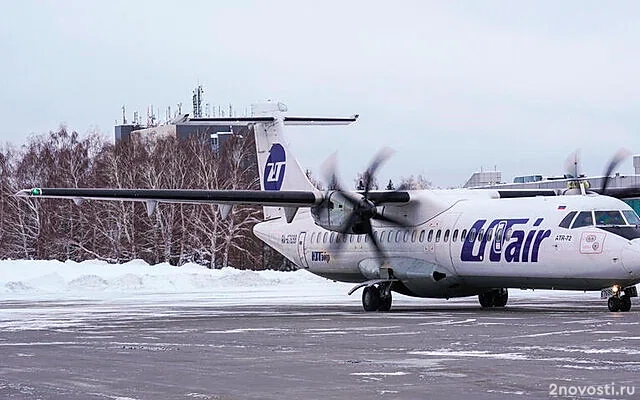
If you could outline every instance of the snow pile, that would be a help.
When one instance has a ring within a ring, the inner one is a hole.
[[[151,266],[140,259],[123,264],[114,265],[99,261],[72,262],[17,260],[2,260],[0,264],[0,298],[49,297],[88,296],[103,294],[197,293],[211,293],[282,289],[289,287],[302,288],[334,292],[336,284],[304,271],[287,272],[267,271],[249,271],[230,268],[211,270],[196,264],[187,264],[178,268],[165,263]],[[346,291],[340,284],[340,292],[344,295]]]

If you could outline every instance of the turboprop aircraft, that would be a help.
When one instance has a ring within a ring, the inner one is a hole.
[[[389,155],[386,150],[378,154],[365,174],[364,191],[349,191],[339,188],[322,192],[314,187],[286,145],[283,134],[285,125],[329,125],[352,124],[358,116],[343,118],[313,118],[284,116],[286,109],[279,103],[256,108],[252,117],[205,119],[208,124],[232,125],[247,124],[254,127],[261,191],[64,188],[37,188],[21,190],[17,195],[38,198],[69,198],[79,203],[84,200],[120,200],[145,202],[148,213],[152,213],[157,203],[218,203],[224,217],[233,205],[263,205],[265,220],[254,227],[255,235],[304,270],[329,279],[356,284],[349,294],[363,287],[362,302],[365,311],[389,311],[393,292],[415,297],[448,298],[478,295],[481,307],[504,307],[508,299],[508,288],[601,291],[611,311],[630,311],[632,297],[637,297],[636,284],[640,282],[640,218],[626,203],[613,197],[587,192],[583,184],[576,194],[569,195],[550,190],[521,190],[475,189],[374,191],[371,187],[377,169]],[[608,171],[618,162],[614,159]],[[606,184],[599,192],[606,193]]]

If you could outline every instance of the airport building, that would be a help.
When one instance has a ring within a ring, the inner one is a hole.
[[[465,186],[471,188],[494,188],[498,187],[502,189],[552,189],[562,191],[566,189],[578,189],[579,185],[578,182],[585,182],[585,186],[588,191],[600,192],[605,180],[605,176],[595,176],[591,177],[583,176],[576,178],[568,176],[554,177],[550,177],[546,178],[539,174],[534,174],[515,177],[513,183],[494,183],[499,182],[500,178],[499,171],[497,176],[489,176],[484,179],[480,179],[483,173],[474,173]],[[631,206],[640,215],[640,154],[633,157],[634,174],[630,175],[624,175],[617,173],[609,177],[607,184],[606,194],[621,199]],[[480,178],[473,177],[480,174]]]
[[[216,115],[221,117],[236,116],[231,105],[228,110],[222,110],[218,107],[217,112],[211,112],[211,108],[208,103],[203,106],[203,89],[200,84],[193,92],[193,114],[182,113],[182,104],[178,103],[178,110],[172,116],[170,107],[167,111],[164,123],[159,123],[152,105],[147,111],[147,121],[143,124],[140,120],[140,114],[134,111],[132,122],[128,122],[124,105],[122,109],[122,124],[115,124],[115,143],[126,140],[132,137],[164,137],[168,136],[180,139],[185,139],[195,135],[203,136],[209,139],[211,147],[217,152],[232,135],[243,134],[246,130],[246,123],[226,125],[214,124]]]

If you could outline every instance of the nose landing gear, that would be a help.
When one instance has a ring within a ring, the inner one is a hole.
[[[629,287],[621,290],[619,286],[615,286],[610,289],[606,289],[602,291],[602,296],[604,297],[608,296],[608,307],[609,311],[614,312],[626,312],[630,311],[631,307],[631,297],[637,297],[637,290],[635,286]]]

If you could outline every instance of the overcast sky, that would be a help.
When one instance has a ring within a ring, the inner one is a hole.
[[[182,102],[184,111],[191,112],[191,92],[198,83],[204,85],[206,102],[234,106],[239,110],[264,99],[283,101],[293,115],[362,115],[354,126],[299,128],[289,130],[290,147],[303,165],[318,173],[322,162],[337,149],[343,180],[349,183],[381,146],[391,146],[397,152],[380,173],[380,180],[421,173],[441,187],[462,185],[474,170],[499,168],[505,181],[523,173],[562,174],[565,158],[580,147],[585,173],[600,174],[610,156],[621,146],[640,153],[640,2],[602,1],[281,1],[31,1],[0,1],[0,140],[21,146],[31,134],[57,129],[62,123],[82,134],[96,129],[113,141],[113,121],[121,119],[121,107],[126,104],[128,116],[153,104],[164,118],[166,107]],[[632,173],[632,161],[627,159],[620,172]]]

